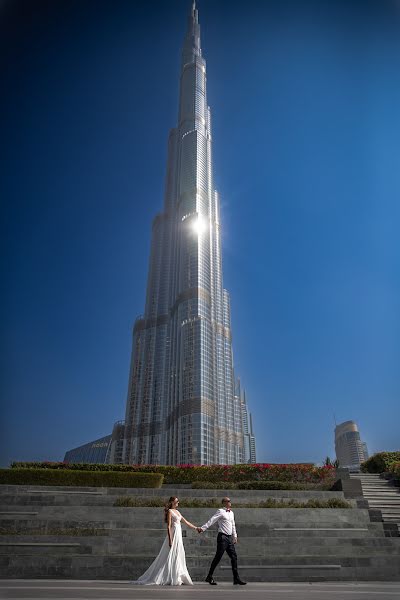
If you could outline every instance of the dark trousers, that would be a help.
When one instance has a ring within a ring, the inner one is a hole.
[[[219,531],[217,538],[217,550],[214,558],[211,564],[208,575],[211,577],[215,569],[219,563],[225,551],[226,551],[231,560],[231,563],[234,580],[239,578],[237,566],[237,556],[235,546],[232,541],[232,536],[224,534]]]

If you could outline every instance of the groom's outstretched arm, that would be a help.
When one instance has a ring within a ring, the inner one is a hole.
[[[220,518],[222,510],[220,509],[218,509],[216,513],[202,526],[200,527],[201,531],[204,531],[210,527]]]

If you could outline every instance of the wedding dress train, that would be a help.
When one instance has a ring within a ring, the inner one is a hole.
[[[171,547],[169,547],[169,540],[168,535],[166,538],[157,557],[141,577],[137,580],[130,583],[144,585],[194,585],[186,567],[185,551],[183,544],[181,522],[181,514],[171,509],[172,525],[172,534],[173,538]]]

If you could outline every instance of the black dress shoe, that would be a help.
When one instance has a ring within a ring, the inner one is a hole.
[[[207,576],[205,580],[207,582],[211,585],[217,585],[217,584],[214,580],[212,576]]]
[[[246,582],[245,582],[240,579],[235,579],[233,583],[235,585],[245,585],[248,583]]]

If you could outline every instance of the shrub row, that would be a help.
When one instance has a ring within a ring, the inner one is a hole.
[[[391,471],[392,464],[400,461],[400,451],[396,451],[392,452],[383,452],[377,453],[370,457],[368,460],[361,464],[361,471],[365,472],[374,473],[381,473]]]
[[[156,465],[122,465],[61,463],[46,462],[42,463],[13,463],[11,468],[32,467],[65,471],[73,470],[127,472],[139,472],[146,473],[155,471],[164,475],[164,482],[169,484],[188,483],[199,481],[218,482],[222,481],[235,483],[249,481],[274,481],[315,484],[320,483],[333,483],[335,479],[335,469],[330,465],[317,467],[312,464],[265,464],[213,465],[209,466],[185,465],[174,466]]]
[[[58,470],[35,468],[14,468],[10,469],[0,469],[0,483],[12,485],[46,485],[69,486],[117,487],[134,488],[160,488],[163,482],[163,475],[159,473],[144,473],[107,471],[103,472],[83,470]]]
[[[149,469],[144,469],[143,465],[110,464],[98,463],[71,463],[66,461],[62,462],[43,461],[41,462],[12,462],[9,468],[35,468],[66,471],[73,470],[95,471],[104,472],[112,471],[113,472],[136,472],[140,471],[153,472],[160,472],[158,467],[151,465]]]
[[[328,490],[332,487],[332,483],[299,483],[287,481],[259,480],[249,480],[251,481],[233,482],[227,482],[221,481],[217,482],[201,481],[196,481],[192,483],[192,489],[229,489],[252,490]]]
[[[310,499],[305,502],[296,501],[292,499],[286,501],[272,498],[266,500],[257,502],[234,503],[234,509],[239,508],[352,508],[349,503],[339,498],[331,498],[326,500]],[[165,499],[155,497],[150,499],[127,496],[123,496],[116,499],[114,506],[119,507],[161,507],[165,506]],[[180,502],[180,509],[191,508],[221,508],[221,498],[203,499],[189,499],[183,498]]]
[[[393,473],[394,478],[400,480],[400,460],[399,462],[395,462],[391,464],[390,471],[392,475]]]

